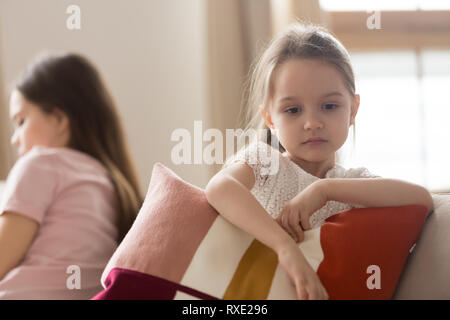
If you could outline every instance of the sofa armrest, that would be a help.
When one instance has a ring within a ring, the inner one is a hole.
[[[422,299],[450,299],[450,194],[433,194],[434,210],[428,217],[423,228],[420,236],[413,251],[409,257],[393,298],[399,300]]]

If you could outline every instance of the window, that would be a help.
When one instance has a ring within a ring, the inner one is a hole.
[[[419,10],[450,10],[450,2],[447,0],[394,0],[396,1],[388,0],[367,1],[355,0],[320,0],[320,6],[327,11],[356,11],[379,10]]]
[[[351,59],[355,71],[357,91],[361,96],[361,105],[356,120],[356,134],[355,149],[352,154],[351,140],[347,141],[341,153],[341,162],[346,166],[365,166],[375,173],[385,177],[402,179],[423,185],[432,190],[450,190],[450,147],[448,147],[450,139],[450,100],[447,96],[450,83],[450,50],[424,50],[419,52],[404,50],[403,51],[359,52],[351,53]]]
[[[355,150],[351,149],[353,142],[350,138],[339,153],[339,161],[346,167],[364,166],[374,173],[386,177],[402,179],[423,185],[432,191],[450,191],[450,146],[450,100],[447,96],[450,86],[450,1],[442,0],[383,0],[371,1],[349,0],[320,0],[320,6],[329,15],[329,26],[334,35],[344,44],[350,54],[356,77],[356,90],[361,96],[361,105],[356,120],[356,133]],[[368,27],[367,22],[374,10],[379,12],[380,28],[374,29]]]

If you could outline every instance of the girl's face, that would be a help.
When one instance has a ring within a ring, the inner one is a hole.
[[[69,140],[69,129],[67,116],[62,112],[58,110],[49,114],[46,113],[37,106],[26,99],[18,90],[14,90],[11,95],[10,102],[10,116],[15,128],[14,132],[11,138],[11,144],[18,149],[19,156],[23,155],[30,150],[33,146],[37,145],[49,147],[63,147],[67,145]]]
[[[353,123],[359,106],[359,95],[352,97],[345,85],[341,75],[333,66],[314,59],[290,59],[278,67],[273,74],[273,89],[269,112],[261,112],[268,126],[278,131],[277,135],[282,145],[286,150],[289,157],[305,164],[313,162],[326,162],[334,166],[334,154],[344,143],[347,139],[349,126]],[[308,142],[309,139],[320,139],[320,142]]]

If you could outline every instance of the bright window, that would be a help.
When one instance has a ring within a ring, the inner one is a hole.
[[[360,0],[320,0],[320,5],[324,10],[331,11],[356,11],[379,10],[392,10],[390,11],[399,10],[450,10],[450,1],[446,0],[394,0],[396,1],[388,0],[378,0],[374,1]]]
[[[356,90],[361,96],[361,104],[356,120],[356,137],[355,150],[351,150],[352,140],[348,140],[340,152],[340,161],[346,166],[365,166],[371,171],[384,177],[398,178],[420,184],[432,190],[450,190],[450,101],[448,94],[450,87],[450,51],[440,51],[424,50],[417,54],[413,51],[367,52],[350,53],[356,77]]]

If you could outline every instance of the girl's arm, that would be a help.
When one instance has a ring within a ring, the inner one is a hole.
[[[300,299],[327,299],[327,293],[321,284],[319,279],[308,263],[295,242],[279,225],[267,212],[250,192],[255,182],[255,178],[252,168],[245,164],[240,163],[234,164],[222,170],[212,178],[206,187],[205,191],[208,202],[223,216],[234,225],[248,233],[272,249],[277,253],[279,261],[290,277],[296,289],[297,295]]]
[[[253,236],[272,249],[277,252],[287,245],[292,243],[293,241],[279,225],[273,219],[250,192],[255,182],[255,180],[252,168],[245,164],[236,164],[223,169],[210,180],[205,190],[207,200],[220,214],[235,225]]]
[[[434,209],[432,197],[426,188],[412,183],[394,179],[383,179],[379,178],[373,179],[334,179],[323,179],[318,181],[325,193],[327,200],[332,200],[345,203],[360,205],[367,207],[398,206],[409,205],[423,205],[427,207],[428,214]]]
[[[0,282],[10,270],[19,265],[25,254],[31,245],[32,242],[38,229],[38,224],[35,220],[13,212],[5,211],[0,217]]]
[[[431,195],[424,187],[400,180],[375,178],[347,178],[343,179],[339,178],[319,179],[308,186],[286,204],[276,221],[290,234],[296,234],[296,228],[300,222],[303,229],[307,230],[311,229],[310,220],[310,216],[325,205],[329,201],[336,201],[344,203],[369,207],[381,207],[411,205],[422,205],[426,207],[429,214],[433,209],[433,201]]]

